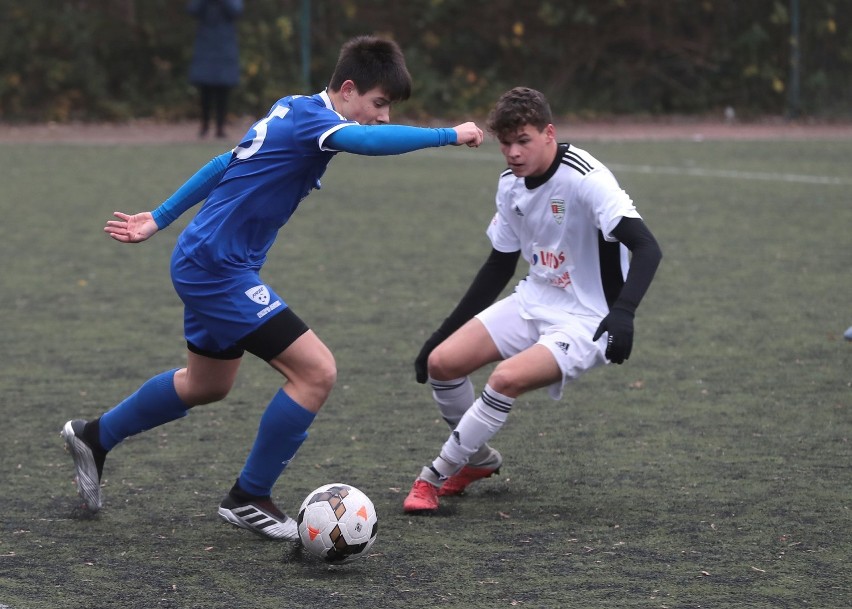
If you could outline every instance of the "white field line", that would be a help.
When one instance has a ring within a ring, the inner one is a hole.
[[[614,172],[691,177],[704,177],[730,179],[823,185],[852,185],[852,178],[786,173],[757,172],[733,170],[710,169],[695,167],[681,167],[609,163],[607,167]],[[485,152],[461,150],[426,150],[421,153],[430,156],[458,159],[494,162],[504,162],[504,156]]]
[[[792,183],[798,183],[822,185],[852,185],[852,179],[835,177],[784,173],[755,172],[732,170],[716,170],[712,169],[641,165],[608,164],[609,168],[614,171],[645,174],[721,178]]]

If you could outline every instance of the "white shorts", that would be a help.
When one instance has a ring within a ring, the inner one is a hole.
[[[555,400],[560,399],[566,382],[577,378],[586,371],[608,363],[605,356],[606,344],[605,335],[595,342],[591,340],[601,320],[597,317],[577,315],[554,310],[549,318],[531,318],[519,305],[516,295],[512,294],[490,306],[476,316],[485,326],[503,359],[507,359],[537,344],[541,344],[549,349],[562,372],[562,380],[549,386],[548,393]]]

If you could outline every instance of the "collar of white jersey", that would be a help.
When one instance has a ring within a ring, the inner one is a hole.
[[[561,160],[565,153],[570,147],[570,143],[558,143],[556,154],[551,164],[543,174],[536,176],[529,176],[524,179],[525,187],[531,191],[541,186],[553,177],[560,166]]]

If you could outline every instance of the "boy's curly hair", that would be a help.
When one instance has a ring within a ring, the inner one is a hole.
[[[552,123],[552,113],[544,94],[534,89],[526,87],[515,87],[502,95],[489,115],[486,126],[489,132],[493,134],[499,140],[516,133],[527,125],[531,125],[542,131],[547,125]]]

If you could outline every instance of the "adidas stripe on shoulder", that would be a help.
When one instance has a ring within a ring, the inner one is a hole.
[[[586,175],[595,168],[590,164],[588,160],[570,148],[565,150],[565,151],[560,162],[565,165],[575,170],[582,175]]]

